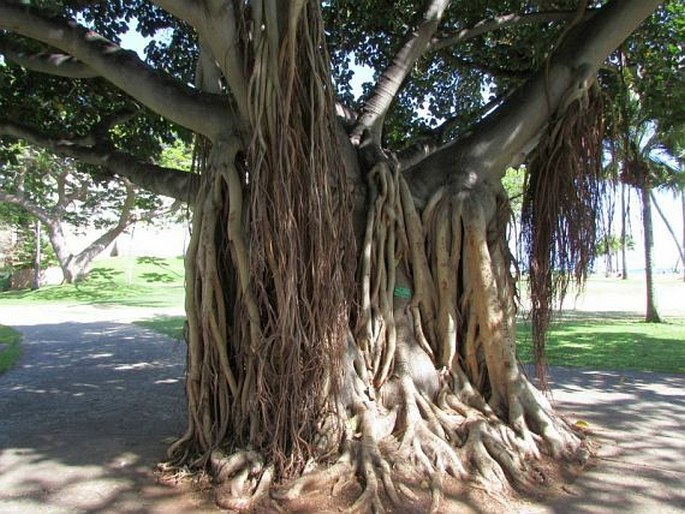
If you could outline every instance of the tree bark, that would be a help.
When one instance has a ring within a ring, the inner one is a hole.
[[[651,323],[660,323],[661,321],[657,308],[653,276],[653,225],[651,211],[651,207],[650,188],[645,182],[640,189],[642,200],[642,205],[644,240],[645,264],[646,302],[646,308],[645,321]]]
[[[74,270],[71,265],[73,255],[68,251],[65,234],[59,221],[45,220],[44,222],[46,226],[50,242],[58,261],[63,274],[64,282],[69,284],[74,282],[75,277]]]

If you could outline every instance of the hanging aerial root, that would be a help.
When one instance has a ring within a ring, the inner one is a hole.
[[[595,86],[569,105],[564,103],[544,134],[528,167],[522,211],[521,243],[529,257],[529,284],[536,374],[542,389],[546,385],[544,355],[545,339],[555,302],[560,306],[572,279],[581,288],[595,256],[597,232],[596,221],[601,211],[605,182],[602,169],[604,128],[602,99],[599,87]]]

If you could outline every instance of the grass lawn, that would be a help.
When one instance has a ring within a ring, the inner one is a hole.
[[[18,358],[20,354],[20,348],[21,334],[12,328],[0,325],[0,374],[10,369]]]
[[[644,281],[636,277],[628,281],[594,277],[588,282],[585,292],[575,302],[577,310],[566,310],[560,320],[553,325],[548,341],[547,358],[550,365],[576,366],[598,369],[635,370],[680,373],[685,372],[685,285],[678,277],[658,277],[657,292],[666,322],[661,324],[647,324],[642,321]],[[35,291],[12,291],[0,293],[0,309],[3,302],[26,305],[56,302],[83,304],[104,304],[145,307],[171,307],[184,305],[183,262],[181,258],[164,259],[149,257],[121,257],[97,261],[88,278],[80,284],[45,287]],[[175,339],[182,339],[184,316],[158,316],[136,323]],[[530,362],[532,358],[530,326],[524,320],[517,325],[519,358],[524,362]],[[5,345],[4,353],[18,352],[18,341],[15,348]],[[574,299],[569,297],[568,308],[573,309]]]
[[[0,303],[25,304],[56,302],[75,304],[112,304],[126,306],[149,307],[169,307],[183,305],[184,291],[183,281],[184,271],[182,257],[166,259],[152,257],[119,257],[95,261],[88,278],[78,283],[43,287],[37,290],[8,291],[0,293]]]
[[[593,369],[650,371],[673,373],[685,373],[685,320],[674,320],[658,324],[646,323],[636,316],[613,317],[604,313],[578,312],[580,313],[567,313],[553,325],[548,337],[546,352],[549,365],[585,367]],[[522,362],[527,363],[533,360],[530,323],[526,321],[521,321],[517,323],[518,355]]]
[[[183,332],[184,328],[185,316],[157,316],[153,318],[141,320],[134,322],[135,324],[155,331],[176,340],[182,340],[184,336]]]

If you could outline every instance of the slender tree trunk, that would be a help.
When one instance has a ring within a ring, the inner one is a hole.
[[[34,262],[34,273],[33,280],[32,289],[36,290],[36,289],[40,288],[41,260],[41,221],[38,219],[36,219],[35,224],[35,239]]]
[[[682,222],[683,220],[683,236],[682,243],[683,253],[685,253],[685,191],[682,191],[681,194],[682,213],[683,217]],[[685,283],[685,259],[682,260],[683,272],[683,280]]]
[[[679,257],[685,263],[685,247],[682,248],[674,231],[671,224],[660,207],[653,193],[654,192],[650,192],[650,199],[652,203],[657,211],[659,215],[665,224],[667,229],[672,237],[678,251]]]
[[[646,290],[646,312],[645,321],[651,323],[657,323],[661,322],[657,309],[653,278],[653,225],[651,213],[651,202],[649,185],[645,184],[641,189],[643,213],[644,244],[645,250],[645,268]]]
[[[622,280],[628,280],[627,252],[627,212],[626,213],[627,201],[626,196],[628,192],[625,184],[621,184],[621,248],[622,270]]]

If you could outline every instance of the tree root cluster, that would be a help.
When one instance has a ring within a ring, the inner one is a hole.
[[[509,254],[502,234],[507,214],[503,192],[490,186],[467,192],[439,191],[419,214],[399,173],[383,162],[369,174],[370,207],[360,267],[361,310],[358,327],[351,327],[342,367],[342,386],[335,399],[338,417],[344,421],[343,437],[338,437],[338,425],[328,433],[322,424],[320,437],[339,442],[337,459],[328,456],[309,462],[302,477],[271,488],[275,470],[257,450],[238,450],[227,456],[216,449],[212,454],[212,469],[219,486],[219,504],[225,507],[246,509],[266,500],[284,506],[307,492],[325,489],[335,495],[361,484],[361,490],[349,507],[350,512],[384,511],[384,507],[414,502],[429,491],[431,512],[440,510],[446,480],[457,479],[495,495],[545,486],[547,478],[540,464],[546,457],[561,461],[572,459],[581,446],[581,439],[552,409],[546,398],[530,384],[517,365],[514,342],[515,304]]]
[[[266,501],[287,505],[309,490],[329,487],[332,493],[349,494],[352,483],[362,487],[348,507],[351,512],[382,511],[386,505],[400,505],[430,491],[430,510],[439,510],[448,479],[461,480],[496,494],[545,482],[536,463],[547,456],[557,459],[572,456],[582,443],[519,370],[515,349],[515,290],[505,232],[510,214],[502,184],[445,185],[419,209],[397,165],[382,156],[366,174],[368,198],[363,240],[355,256],[351,225],[351,208],[342,168],[333,139],[335,119],[330,85],[322,82],[327,64],[320,54],[322,33],[316,4],[300,2],[290,25],[280,26],[275,15],[259,21],[265,29],[261,43],[255,40],[255,72],[250,90],[256,106],[251,115],[253,142],[246,147],[239,134],[213,142],[202,178],[187,261],[188,366],[188,429],[169,451],[174,465],[211,470],[217,484],[217,500],[222,507],[245,510]],[[357,259],[356,292],[350,261]]]

